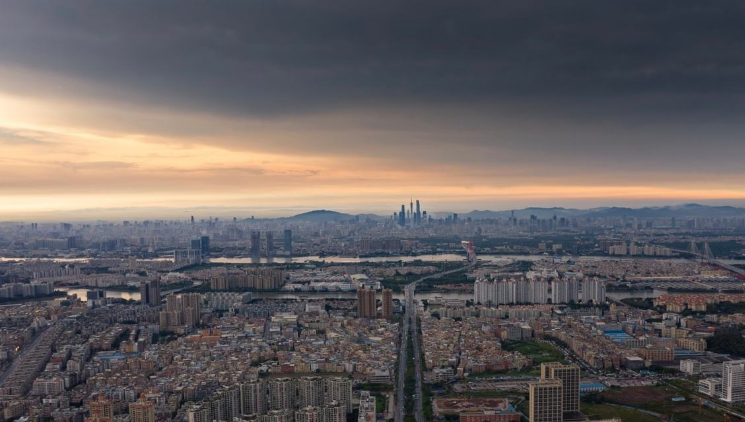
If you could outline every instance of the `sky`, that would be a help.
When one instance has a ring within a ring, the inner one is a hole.
[[[12,0],[0,3],[0,220],[18,220],[102,216],[184,216],[192,214],[275,216],[322,208],[350,212],[393,213],[413,195],[430,211],[518,208],[528,206],[648,206],[690,202],[745,205],[745,25],[745,3],[725,0],[715,2],[671,1],[408,1],[108,1],[44,2]]]

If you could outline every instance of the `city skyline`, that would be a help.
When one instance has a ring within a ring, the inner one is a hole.
[[[439,1],[408,5],[374,4],[230,3],[219,9],[198,1],[159,4],[113,2],[96,6],[13,1],[4,4],[0,19],[0,178],[0,220],[36,219],[97,209],[106,216],[128,207],[142,218],[153,208],[227,207],[272,216],[321,208],[380,213],[412,193],[427,199],[431,210],[508,209],[529,206],[642,206],[692,202],[745,204],[745,173],[742,168],[742,92],[741,43],[743,8],[733,1],[707,5],[675,2],[674,8],[637,2],[608,5],[579,1],[545,4],[538,2],[481,2],[461,8]],[[586,16],[578,18],[575,9],[584,8]]]

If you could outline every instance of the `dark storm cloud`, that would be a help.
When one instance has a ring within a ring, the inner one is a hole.
[[[200,2],[185,0],[177,1],[36,2],[16,1],[0,4],[0,65],[60,75],[114,89],[123,101],[236,115],[278,115],[387,105],[469,104],[473,107],[517,100],[531,104],[563,104],[596,113],[598,107],[608,107],[609,113],[673,112],[705,110],[712,115],[739,115],[745,85],[745,3],[737,1],[696,2],[688,1],[440,1],[240,1]],[[34,86],[18,86],[18,90],[33,90]]]

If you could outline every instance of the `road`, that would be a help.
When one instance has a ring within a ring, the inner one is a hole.
[[[437,278],[454,273],[463,271],[473,267],[476,264],[471,264],[451,270],[423,277],[407,285],[405,289],[405,313],[402,319],[402,330],[401,341],[399,349],[399,362],[397,386],[397,394],[395,418],[395,422],[403,422],[404,417],[406,398],[404,389],[407,358],[414,359],[415,377],[415,393],[414,414],[416,422],[424,422],[423,410],[421,356],[419,340],[417,333],[417,315],[414,303],[414,296],[417,284],[429,278]],[[408,336],[412,336],[413,348],[413,357],[407,357],[407,348]]]
[[[0,386],[2,386],[10,375],[15,371],[24,357],[28,354],[30,350],[34,350],[45,334],[49,328],[45,328],[39,332],[31,342],[25,345],[18,355],[15,356],[13,361],[11,364],[0,377]]]

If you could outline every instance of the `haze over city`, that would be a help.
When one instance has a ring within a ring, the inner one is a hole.
[[[230,208],[254,215],[279,216],[320,208],[383,213],[409,195],[425,198],[439,211],[499,210],[532,206],[566,206],[573,207],[670,205],[691,202],[742,205],[745,201],[742,130],[742,4],[732,1],[703,4],[692,2],[476,2],[465,7],[442,1],[361,4],[332,2],[226,2],[220,6],[190,1],[153,3],[147,2],[5,2],[0,13],[0,190],[0,219],[12,220],[84,216],[95,217],[95,209],[115,217],[176,217],[196,207]]]

